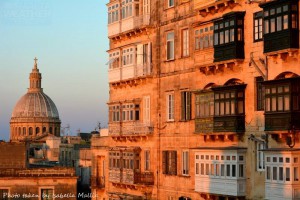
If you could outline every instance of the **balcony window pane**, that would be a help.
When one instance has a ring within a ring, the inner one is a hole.
[[[224,115],[224,102],[220,102],[220,115]]]
[[[277,31],[281,31],[282,29],[282,16],[278,16],[277,19]]]
[[[244,177],[244,165],[243,164],[239,164],[239,177],[242,178]]]
[[[220,40],[219,44],[223,44],[224,42],[224,32],[222,30],[220,33]]]
[[[204,163],[201,163],[201,175],[204,175]]]
[[[266,179],[269,180],[270,180],[270,168],[271,167],[267,166],[266,171]]]
[[[214,33],[214,45],[218,45],[218,33]]]
[[[273,167],[273,180],[277,180],[277,167]]]
[[[283,12],[289,11],[288,10],[288,5],[284,5],[283,8]]]
[[[270,30],[271,34],[273,32],[275,32],[275,18],[271,18],[270,21]]]
[[[297,28],[297,15],[295,14],[293,14],[291,15],[292,19],[292,28],[295,29]]]
[[[290,181],[290,168],[288,166],[286,169],[286,181]]]
[[[231,166],[232,165],[228,164],[226,166],[226,176],[229,177],[230,177],[230,170]]]
[[[278,111],[282,111],[283,109],[283,98],[284,97],[280,96],[278,98]]]
[[[215,115],[217,115],[218,117],[219,113],[219,103],[217,101],[215,104]]]
[[[225,165],[223,164],[221,164],[221,176],[225,176]]]
[[[282,7],[278,7],[276,10],[277,14],[281,13],[282,9]]]
[[[206,171],[205,175],[209,175],[210,174],[209,171],[209,164],[206,164],[206,168],[205,173]]]
[[[232,177],[236,177],[236,165],[232,165]]]
[[[214,164],[211,164],[211,175],[214,176],[215,175],[215,171]]]
[[[230,29],[230,42],[234,42],[234,29]]]
[[[229,30],[225,30],[225,43],[228,43],[229,41]]]
[[[216,176],[219,176],[220,174],[220,170],[219,172],[220,168],[219,170],[219,164],[216,164]]]
[[[196,173],[198,176],[199,172],[199,163],[196,163]]]
[[[271,9],[270,11],[270,15],[274,15],[275,13],[275,9]]]
[[[270,97],[266,97],[266,111],[270,111]]]
[[[286,111],[290,110],[290,99],[289,95],[285,95],[284,98],[284,110]]]
[[[279,181],[283,181],[283,167],[279,167]]]
[[[272,102],[271,106],[272,104],[271,109],[272,111],[276,111],[276,97],[272,97],[271,101],[272,100],[271,104]]]
[[[235,113],[235,102],[233,101],[231,101],[231,114],[234,115]]]
[[[238,100],[238,114],[243,114],[244,112],[244,102],[240,100],[239,102]]]
[[[298,175],[299,171],[298,169],[300,169],[298,167],[294,167],[294,181],[299,181],[299,173]]]
[[[288,29],[288,15],[284,15],[283,18],[283,29]]]
[[[242,41],[243,37],[242,33],[242,29],[240,28],[239,27],[237,31],[238,31],[237,39],[238,41]]]
[[[230,103],[231,102],[227,101],[225,103],[225,110],[226,114],[230,114]]]

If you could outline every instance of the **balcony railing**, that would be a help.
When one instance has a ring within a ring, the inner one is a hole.
[[[100,176],[96,177],[97,176],[92,176],[91,179],[91,187],[96,188],[105,188],[105,178],[104,176]]]
[[[115,82],[122,81],[130,79],[134,79],[140,77],[151,75],[151,64],[147,63],[145,64],[138,64],[140,65],[135,64],[127,66],[124,66],[120,68],[116,68],[109,70],[109,81],[110,83]]]
[[[140,16],[134,16],[126,18],[114,23],[108,25],[108,36],[110,37],[116,35],[118,35],[124,32],[129,32],[127,31],[138,29],[146,26],[150,24],[150,15],[144,15]]]
[[[154,173],[152,172],[134,172],[134,170],[126,169],[122,169],[117,170],[111,169],[109,175],[110,175],[109,179],[111,182],[123,184],[133,184],[150,185],[154,185]]]
[[[136,172],[134,177],[135,179],[135,183],[139,184],[148,185],[154,185],[154,173],[152,172]]]
[[[153,125],[149,124],[142,123],[138,122],[124,122],[120,123],[110,123],[109,126],[109,135],[116,135],[121,136],[119,135],[128,136],[132,136],[147,135],[153,133],[154,128]]]

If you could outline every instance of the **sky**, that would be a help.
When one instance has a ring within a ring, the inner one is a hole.
[[[106,52],[108,48],[107,29],[107,11],[106,4],[110,0],[0,0],[0,139],[9,140],[9,123],[12,111],[18,100],[26,93],[29,86],[29,74],[33,68],[34,58],[38,57],[38,67],[42,75],[42,87],[45,93],[54,101],[59,112],[63,127],[70,126],[70,133],[76,135],[78,131],[89,132],[95,130],[99,121],[102,127],[107,127],[108,115],[107,107],[108,95],[108,82],[107,63],[108,57]]]

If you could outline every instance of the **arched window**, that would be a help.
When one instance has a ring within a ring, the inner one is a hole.
[[[40,128],[38,127],[36,127],[36,134],[39,134],[40,132]]]
[[[19,127],[18,130],[18,135],[21,136],[21,127]]]
[[[53,129],[52,127],[49,127],[49,133],[53,134],[52,133]]]
[[[46,131],[46,127],[43,127],[43,133],[47,132]]]
[[[32,135],[33,133],[33,128],[31,127],[29,127],[29,135]]]
[[[27,128],[23,127],[23,136],[27,135],[26,134],[26,129]]]

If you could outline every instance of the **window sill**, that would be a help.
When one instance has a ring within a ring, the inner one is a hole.
[[[190,122],[192,119],[188,120],[179,120],[179,122]]]
[[[171,123],[175,122],[175,120],[167,120],[166,123]]]
[[[175,61],[174,57],[173,59],[166,60],[163,62],[174,62]]]
[[[177,175],[180,177],[187,178],[191,178],[191,176],[189,175]]]
[[[164,9],[164,11],[172,9],[176,8],[175,7],[175,5],[172,6],[168,7],[170,6],[166,6]]]

